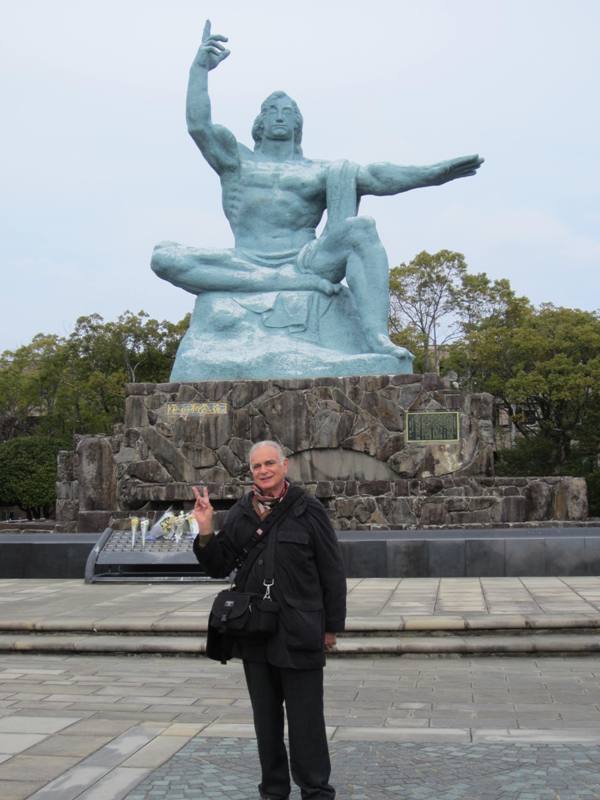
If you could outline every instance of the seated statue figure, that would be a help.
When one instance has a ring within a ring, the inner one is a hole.
[[[301,147],[303,119],[296,103],[281,90],[268,95],[252,128],[254,151],[239,143],[228,129],[212,122],[207,75],[229,55],[224,36],[212,34],[207,20],[198,52],[190,70],[187,98],[187,130],[221,181],[224,212],[231,226],[235,244],[232,249],[200,249],[166,241],[156,245],[150,265],[158,276],[198,296],[189,331],[181,342],[171,380],[300,377],[412,372],[412,356],[406,349],[396,346],[388,336],[389,288],[389,263],[372,218],[356,215],[362,195],[391,195],[475,174],[482,161],[476,154],[426,166],[402,166],[379,162],[363,166],[344,161],[331,162],[305,159]],[[317,238],[316,229],[327,210],[327,225]]]

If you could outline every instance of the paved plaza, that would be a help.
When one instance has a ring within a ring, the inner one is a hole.
[[[390,797],[417,800],[436,798],[536,800],[600,797],[600,658],[583,656],[568,658],[331,658],[326,669],[326,699],[328,730],[340,800],[373,800]],[[171,800],[255,800],[258,776],[250,710],[240,663],[225,666],[196,657],[53,656],[10,654],[0,657],[0,797],[4,800],[103,800],[167,798]]]
[[[438,642],[455,630],[478,640],[481,631],[513,629],[512,639],[530,640],[551,628],[582,642],[600,625],[600,578],[556,578],[410,579],[354,579],[349,582],[349,636],[326,667],[326,710],[334,773],[339,800],[585,800],[600,799],[600,657],[597,653],[547,656],[365,656],[348,648],[353,635],[364,641],[382,629],[402,640],[416,635]],[[187,653],[185,642],[200,643],[212,598],[221,584],[103,584],[87,586],[79,581],[6,580],[0,582],[0,781],[0,800],[257,800],[258,770],[250,708],[240,663],[219,664]],[[143,655],[143,648],[156,639],[174,643],[169,655]],[[38,635],[56,645],[53,652],[23,652]],[[88,652],[106,639],[112,639],[113,653]],[[135,639],[134,655],[121,655]]]

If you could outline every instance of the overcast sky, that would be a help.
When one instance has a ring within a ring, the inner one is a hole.
[[[365,199],[360,210],[375,217],[392,266],[411,259],[418,251],[446,248],[463,252],[471,271],[510,279],[514,289],[536,303],[547,302],[592,310],[600,307],[600,186],[599,148],[600,2],[593,0],[303,0],[221,0],[209,2],[186,0],[1,0],[0,79],[0,240],[3,286],[1,350],[27,343],[36,332],[68,334],[78,316],[97,312],[110,320],[126,309],[176,321],[192,308],[192,296],[155,277],[148,266],[153,245],[164,238],[202,247],[230,247],[233,238],[221,210],[218,180],[186,133],[184,110],[188,68],[196,52],[205,18],[211,17],[214,32],[228,34],[231,57],[209,76],[214,118],[249,146],[251,125],[263,98],[274,89],[284,89],[298,101],[304,117],[303,149],[306,157],[425,164],[477,151],[487,160],[476,177],[393,197]]]

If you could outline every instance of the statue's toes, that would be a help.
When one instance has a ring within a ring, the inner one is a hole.
[[[336,285],[325,279],[320,279],[318,285],[318,289],[324,293],[328,296],[330,296],[336,293]]]
[[[411,359],[412,361],[413,355],[406,348],[396,345],[385,335],[379,335],[374,343],[376,352],[387,355],[391,355],[402,360]]]
[[[388,352],[393,355],[400,359],[413,358],[412,354],[405,348],[400,346],[397,346],[390,342],[390,344],[388,348]]]

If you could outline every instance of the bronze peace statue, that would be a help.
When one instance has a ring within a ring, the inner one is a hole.
[[[426,166],[402,166],[389,163],[356,164],[343,160],[333,162],[306,158],[301,148],[303,119],[296,102],[280,90],[267,96],[252,127],[253,150],[238,141],[230,130],[213,122],[208,91],[208,74],[229,56],[225,36],[213,34],[207,20],[198,52],[191,67],[187,95],[187,129],[204,157],[220,178],[224,211],[234,235],[234,248],[216,250],[202,249],[165,241],[156,245],[150,265],[158,276],[197,296],[190,326],[179,347],[171,379],[177,381],[282,378],[404,373],[412,372],[412,354],[390,342],[387,330],[389,305],[388,260],[372,218],[357,214],[362,195],[393,195],[420,187],[437,185],[474,174],[484,160],[473,154]],[[327,210],[327,223],[317,238],[316,229]]]

